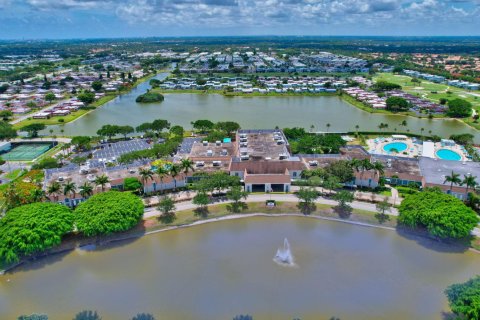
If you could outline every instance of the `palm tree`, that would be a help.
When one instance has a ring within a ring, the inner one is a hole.
[[[144,187],[144,193],[145,191],[145,187],[146,183],[149,179],[152,180],[153,180],[154,172],[150,169],[152,168],[140,168],[139,172],[140,178],[141,176],[142,183]]]
[[[85,182],[81,187],[80,185],[79,192],[82,197],[86,199],[92,195],[93,193],[93,187],[87,182]]]
[[[102,192],[104,192],[105,186],[105,185],[109,183],[109,178],[105,175],[100,176],[96,177],[95,181],[94,181],[96,186],[99,186],[100,184]]]
[[[176,177],[180,174],[181,168],[180,166],[176,164],[172,164],[169,170],[169,175],[173,178],[174,182],[174,191],[176,191],[176,183],[177,185]]]
[[[66,196],[70,195],[70,198],[73,200],[75,196],[76,192],[76,184],[73,182],[69,181],[64,185],[63,192],[64,196]],[[73,203],[72,204],[73,206]]]
[[[463,181],[459,184],[463,186],[464,184],[466,187],[466,193],[468,196],[468,192],[469,188],[470,188],[474,189],[477,185],[476,178],[477,178],[476,176],[468,175],[464,175],[464,177]]]
[[[358,135],[358,132],[360,127],[357,123],[357,125],[355,125],[356,132]]]
[[[312,124],[310,127],[310,132],[313,132],[315,128],[316,127]]]
[[[421,135],[423,139],[423,134],[425,129],[422,127],[421,130]]]
[[[46,194],[44,190],[40,188],[35,188],[32,193],[32,198],[34,202],[39,202],[43,201],[46,197]]]
[[[329,131],[330,126],[331,128],[331,124],[329,123],[326,124],[327,130],[328,133]]]
[[[455,185],[459,185],[462,181],[459,177],[460,177],[460,174],[455,173],[452,171],[450,176],[445,176],[445,179],[444,184],[448,182],[450,183],[450,194],[452,191],[454,183]]]
[[[379,174],[378,175],[380,179],[380,176],[384,175],[384,167],[383,163],[379,162],[380,161],[375,161],[372,165],[372,169],[375,170],[375,175]]]
[[[182,159],[180,165],[181,168],[185,174],[188,174],[189,171],[195,171],[194,168],[194,162],[187,158],[186,159]]]
[[[361,177],[362,182],[363,180],[364,172],[367,171],[371,170],[373,167],[372,163],[371,163],[370,159],[365,159],[361,160],[360,165],[362,170]]]
[[[159,178],[160,179],[162,192],[163,192],[163,179],[167,176],[169,175],[169,171],[163,166],[159,166],[156,171],[155,173]],[[156,191],[155,189],[154,191]]]
[[[53,196],[54,199],[57,203],[59,192],[60,194],[61,187],[60,183],[56,181],[54,181],[49,185],[47,189],[47,193],[49,196]]]

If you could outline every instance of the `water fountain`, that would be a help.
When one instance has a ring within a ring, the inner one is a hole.
[[[275,256],[273,260],[277,263],[284,266],[295,266],[294,259],[290,249],[290,245],[287,238],[285,238],[283,248],[279,248],[277,251]]]

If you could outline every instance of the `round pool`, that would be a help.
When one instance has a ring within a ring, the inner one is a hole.
[[[437,157],[444,160],[459,161],[462,159],[461,155],[456,152],[453,151],[448,149],[439,149],[436,153]]]
[[[397,152],[401,152],[405,151],[408,147],[409,146],[405,143],[401,142],[394,142],[386,144],[383,148],[383,150],[387,152],[392,152],[392,150],[396,150]]]

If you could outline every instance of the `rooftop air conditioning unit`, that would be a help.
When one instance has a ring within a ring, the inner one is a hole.
[[[221,165],[221,161],[213,161],[212,164],[213,162],[213,166],[217,166],[217,167]]]
[[[208,141],[203,141],[202,144],[203,142],[203,146],[208,146]]]
[[[246,155],[241,155],[241,160],[249,160],[249,155],[248,154]]]
[[[228,155],[228,151],[225,149],[224,148],[221,152],[221,155],[226,156]]]
[[[211,150],[207,150],[207,156],[213,156],[213,151]]]
[[[278,140],[277,143],[277,145],[281,145],[284,144],[284,140]]]
[[[280,160],[283,160],[288,158],[288,154],[280,154],[279,157]]]
[[[216,141],[216,145],[218,146],[221,146],[221,141]]]
[[[309,163],[309,166],[318,166],[318,161],[314,160],[315,161],[311,161],[307,162]]]
[[[196,167],[203,167],[205,165],[203,161],[198,161],[195,163]]]

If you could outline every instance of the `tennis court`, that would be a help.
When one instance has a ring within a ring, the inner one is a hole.
[[[53,146],[50,144],[21,144],[16,146],[8,152],[2,155],[2,159],[9,161],[30,161],[35,159],[50,149]]]

